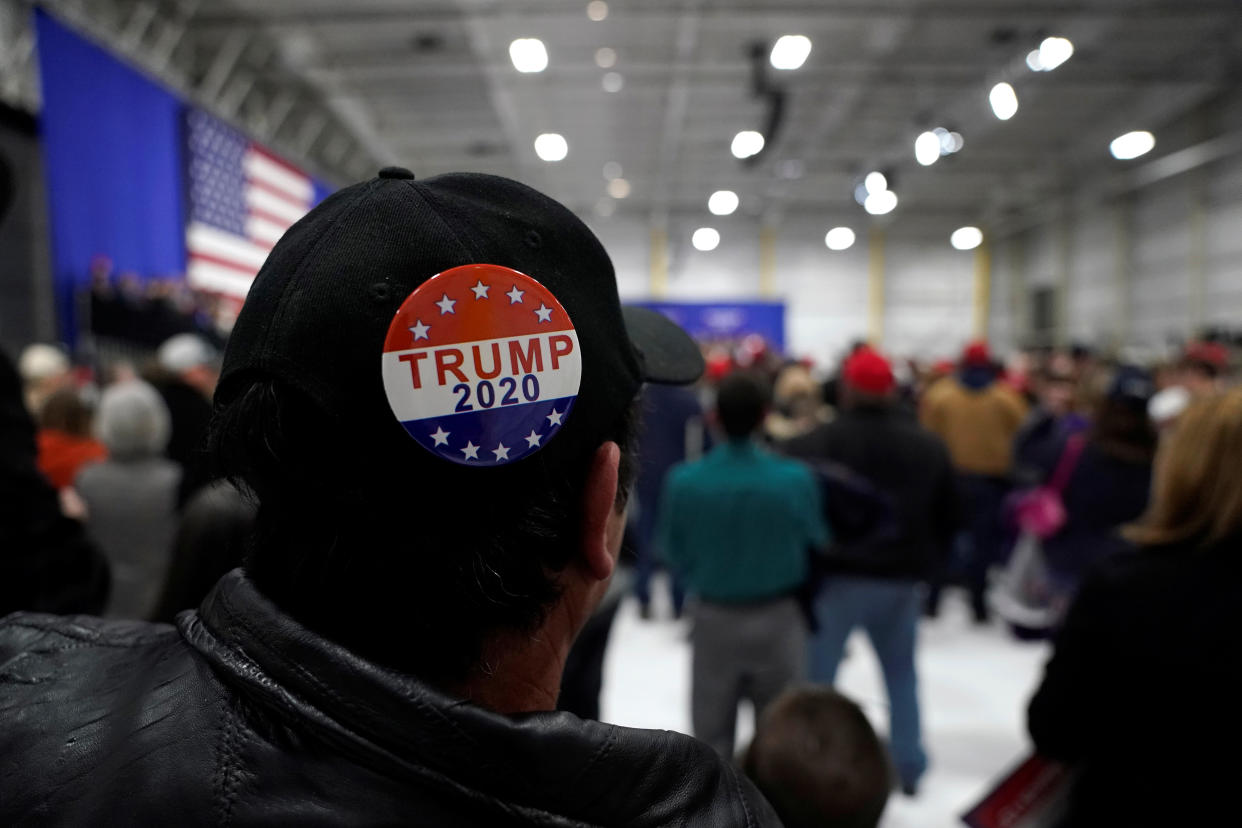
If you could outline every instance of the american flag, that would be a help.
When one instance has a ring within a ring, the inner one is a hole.
[[[186,158],[189,204],[186,242],[188,255],[187,278],[191,287],[244,300],[254,277],[278,238],[312,206],[315,196],[313,183],[308,176],[227,125],[197,108],[186,109]]]

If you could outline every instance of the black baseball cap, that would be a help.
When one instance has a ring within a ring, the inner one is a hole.
[[[388,406],[379,363],[389,325],[402,302],[426,280],[455,267],[474,264],[500,265],[530,276],[551,292],[573,320],[581,350],[582,378],[572,414],[552,446],[559,452],[597,446],[637,394],[643,382],[686,385],[698,379],[705,367],[698,346],[668,318],[648,309],[620,306],[612,262],[593,232],[566,207],[530,187],[499,176],[455,172],[418,181],[409,170],[389,166],[375,178],[334,192],[285,233],[260,269],[232,331],[224,358],[215,404],[228,405],[255,379],[276,378],[296,388],[361,444],[400,439],[412,445]]]

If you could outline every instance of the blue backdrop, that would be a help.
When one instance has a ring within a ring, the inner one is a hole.
[[[74,292],[87,281],[90,259],[99,253],[110,257],[118,270],[133,270],[145,276],[181,274],[185,267],[185,227],[182,202],[182,143],[179,130],[181,103],[176,97],[69,30],[42,11],[35,12],[43,103],[41,127],[49,206],[52,267],[62,339],[72,342],[75,337]]]
[[[62,340],[73,344],[76,338],[75,293],[88,282],[90,261],[96,254],[110,257],[117,271],[133,271],[146,278],[184,275],[186,264],[182,116],[184,101],[38,9],[35,18],[42,89],[41,139],[47,185],[53,278]],[[316,203],[332,191],[322,182],[314,179]]]
[[[651,301],[634,303],[663,313],[696,338],[703,339],[739,337],[754,333],[761,336],[780,351],[785,351],[785,306],[783,302],[767,302],[761,301],[730,303],[726,302],[658,302]]]

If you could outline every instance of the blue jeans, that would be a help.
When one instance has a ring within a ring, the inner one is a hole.
[[[915,786],[928,765],[922,743],[915,663],[917,627],[922,601],[922,587],[918,582],[851,576],[829,576],[814,600],[819,630],[811,642],[808,663],[810,680],[832,685],[850,633],[859,626],[865,631],[881,664],[890,705],[890,749],[903,785]]]

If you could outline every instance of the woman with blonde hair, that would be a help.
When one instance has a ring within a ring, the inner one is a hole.
[[[1192,826],[1218,824],[1236,809],[1236,784],[1242,760],[1242,553],[1242,389],[1197,401],[1166,437],[1157,459],[1151,503],[1145,515],[1125,533],[1134,550],[1104,559],[1084,583],[1058,636],[1041,686],[1030,703],[1028,727],[1040,754],[1076,765],[1078,773],[1065,826]]]

